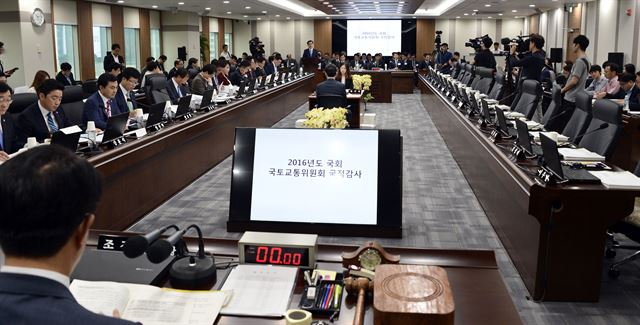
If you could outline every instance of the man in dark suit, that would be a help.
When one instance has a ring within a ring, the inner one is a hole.
[[[0,245],[6,256],[4,265],[0,270],[0,318],[4,324],[22,324],[77,325],[83,324],[102,325],[128,325],[132,322],[93,313],[80,305],[69,290],[70,275],[84,251],[89,231],[95,219],[94,213],[101,193],[100,175],[87,160],[60,146],[53,145],[36,147],[5,162],[0,169],[0,179],[12,181],[0,181]],[[120,311],[114,310],[112,315],[119,315]]]
[[[50,138],[52,133],[56,133],[59,129],[71,126],[62,109],[58,109],[63,96],[64,86],[54,79],[47,79],[37,89],[38,100],[23,111],[17,118],[17,127],[19,142],[25,144],[28,137],[35,137],[38,142],[44,142],[45,138]]]
[[[128,67],[123,70],[117,92],[115,98],[117,105],[122,112],[127,111],[131,112],[137,108],[137,104],[135,100],[135,94],[133,91],[138,84],[140,77],[140,72],[136,69],[132,67]]]
[[[304,50],[303,54],[303,58],[318,58],[320,57],[320,53],[314,48],[314,41],[312,40],[308,40],[307,43],[308,48]]]
[[[75,85],[75,81],[73,75],[71,71],[72,67],[69,63],[65,62],[60,65],[60,67],[61,71],[57,74],[55,79],[59,82],[63,84],[65,86],[70,86]]]
[[[175,75],[175,71],[178,69],[184,68],[184,61],[178,59],[174,61],[174,67],[170,70],[169,74],[169,78],[173,77]]]
[[[245,60],[240,64],[240,68],[233,72],[230,76],[231,85],[240,86],[242,82],[248,80],[247,74],[250,68],[250,62],[249,62]]]
[[[97,82],[99,90],[86,99],[83,110],[83,125],[86,126],[88,121],[94,121],[96,128],[102,130],[106,129],[108,118],[129,111],[125,108],[120,108],[114,98],[118,90],[117,78],[111,74],[105,73],[100,75]]]
[[[265,71],[264,70],[266,63],[266,59],[263,57],[259,57],[256,59],[256,65],[255,74],[256,78],[261,77],[265,77],[266,75]]]
[[[202,69],[195,77],[192,81],[192,94],[203,95],[205,91],[212,89],[216,89],[216,86],[213,80],[215,77],[215,67],[210,64],[205,64]]]
[[[282,61],[282,56],[278,53],[274,53],[273,55],[269,57],[269,61],[265,67],[265,71],[266,75],[270,75],[275,73],[278,72],[278,68],[280,65]]]
[[[0,162],[9,159],[9,155],[20,149],[24,144],[19,143],[12,116],[6,114],[11,103],[11,95],[12,89],[5,83],[0,83]]]
[[[335,79],[336,77],[338,68],[332,64],[328,64],[325,69],[325,75],[327,80],[317,85],[316,90],[316,96],[319,98],[325,96],[343,96],[343,107],[347,107],[347,103],[346,90],[345,85]]]
[[[125,62],[123,57],[119,55],[121,48],[120,50],[120,45],[116,43],[114,43],[111,47],[111,52],[107,55],[105,57],[103,62],[103,66],[105,71],[108,71],[112,64],[116,63],[124,67],[125,66]]]
[[[177,69],[173,77],[166,81],[166,85],[167,91],[170,97],[173,104],[177,104],[180,98],[189,94],[189,89],[187,83],[189,78],[189,74],[186,69]]]
[[[298,64],[296,60],[292,58],[292,55],[287,53],[286,60],[283,61],[285,67],[289,69],[289,71],[294,71],[298,70]]]

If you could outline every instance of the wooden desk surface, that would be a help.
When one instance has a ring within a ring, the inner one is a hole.
[[[635,198],[640,192],[629,190],[609,190],[602,185],[584,185],[572,184],[552,186],[544,184],[534,176],[538,166],[535,160],[516,162],[510,151],[514,140],[504,140],[495,145],[489,139],[490,128],[484,129],[478,126],[477,118],[469,118],[457,108],[421,75],[419,85],[423,92],[422,101],[470,185],[525,283],[534,300],[559,301],[597,301],[599,296],[606,229],[632,212]]]
[[[499,273],[493,251],[481,250],[457,250],[402,248],[386,248],[390,253],[401,255],[401,264],[437,265],[446,269],[453,292],[455,307],[455,324],[491,325],[502,324],[516,325],[522,323]],[[344,251],[354,250],[358,246],[332,245],[318,245],[318,268],[343,272],[340,254]],[[237,240],[216,239],[206,238],[205,247],[208,252],[214,252],[217,258],[229,257],[238,258]],[[215,324],[285,324],[284,319],[268,319],[264,318],[219,316]],[[351,324],[355,307],[355,298],[344,296],[340,316],[333,324]],[[297,309],[303,290],[303,281],[300,275],[290,305],[290,309]],[[373,324],[372,297],[367,300],[365,324]],[[117,235],[124,233],[103,231],[92,231],[88,242],[88,246],[95,246],[97,242],[97,234],[106,233]],[[194,238],[187,238],[189,250],[197,250],[197,244]],[[212,289],[218,289],[224,282],[220,279]],[[226,278],[219,273],[218,279]]]
[[[308,95],[314,88],[314,75],[308,75],[301,78],[226,105],[222,105],[210,112],[199,114],[188,120],[167,125],[164,129],[92,157],[88,159],[103,176],[103,195],[96,212],[97,218],[94,227],[99,229],[124,230],[229,156],[233,151],[235,127],[270,127],[304,103]]]

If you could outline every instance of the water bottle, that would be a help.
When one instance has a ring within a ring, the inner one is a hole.
[[[96,145],[96,133],[95,122],[93,121],[88,121],[87,123],[87,127],[86,131],[89,142],[89,146],[93,149]]]

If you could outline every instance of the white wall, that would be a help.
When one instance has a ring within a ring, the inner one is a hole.
[[[162,34],[163,38],[163,47],[162,52],[170,58],[177,57],[177,47],[187,46],[187,59],[191,57],[200,58],[200,33],[198,32],[200,16],[194,13],[178,12],[174,14],[170,12],[164,11],[161,13],[163,28]]]
[[[251,25],[246,22],[248,21],[237,20],[233,20],[233,46],[232,53],[238,57],[244,52],[249,53],[248,43],[251,38]],[[252,20],[251,24],[255,24],[256,22]],[[217,25],[216,30],[217,32]]]
[[[254,35],[260,38],[264,45],[265,53],[272,53],[274,49],[272,48],[271,43],[271,22],[269,21],[257,21],[257,35]]]
[[[275,51],[278,51],[284,57],[288,54],[294,55],[295,51],[294,44],[295,44],[294,21],[288,20],[280,21],[272,21],[272,26],[274,29],[276,36],[274,42]]]

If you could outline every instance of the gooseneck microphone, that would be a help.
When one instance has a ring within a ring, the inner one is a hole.
[[[174,225],[170,225],[165,227],[154,230],[144,235],[140,235],[128,238],[123,247],[123,251],[125,255],[129,258],[135,258],[145,253],[149,247],[149,245],[153,244],[163,233],[172,228],[177,231],[180,229]]]
[[[606,122],[605,122],[601,124],[596,128],[592,130],[583,132],[582,133],[575,136],[574,138],[570,139],[570,141],[580,138],[586,135],[591,134],[600,130],[608,128],[610,124]]]

